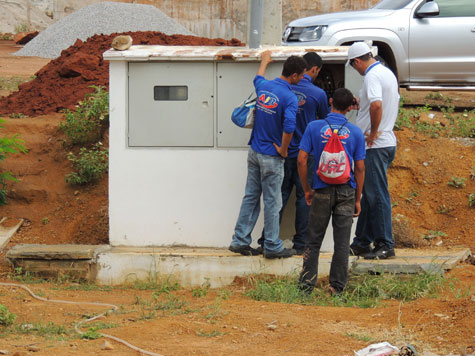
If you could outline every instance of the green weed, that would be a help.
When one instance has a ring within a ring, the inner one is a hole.
[[[15,281],[26,284],[35,284],[44,282],[44,280],[36,277],[34,274],[28,271],[23,271],[22,267],[15,267],[13,271],[8,273],[8,278]]]
[[[165,278],[158,278],[155,276],[151,276],[146,280],[137,280],[132,283],[129,288],[140,290],[154,290],[153,296],[157,297],[162,294],[169,294],[170,292],[178,290],[181,286],[176,282],[172,281],[172,278],[169,276]]]
[[[0,35],[0,39],[5,41],[9,41],[13,40],[13,34],[9,33],[3,33]]]
[[[198,336],[203,337],[210,337],[223,336],[224,334],[223,332],[216,330],[215,330],[208,332],[204,331],[200,329],[196,332],[197,337]]]
[[[352,275],[346,287],[341,296],[332,296],[327,292],[328,284],[321,285],[310,295],[301,291],[298,287],[297,278],[288,276],[280,278],[263,277],[255,279],[246,295],[255,300],[297,304],[331,306],[345,306],[365,308],[377,307],[383,300],[393,299],[404,301],[414,300],[421,297],[432,295],[439,291],[445,278],[439,274],[422,273],[413,275],[395,275],[391,274],[373,275]]]
[[[452,210],[453,210],[452,208],[448,207],[444,204],[438,206],[436,212],[439,214],[447,214]]]
[[[434,92],[434,93],[431,92],[425,96],[425,99],[430,100],[443,100],[445,98],[442,93],[438,92]]]
[[[12,154],[21,153],[26,153],[27,151],[23,145],[24,141],[18,138],[18,133],[10,137],[4,136],[0,136],[0,163]],[[0,206],[6,204],[7,200],[7,196],[6,181],[12,181],[17,182],[16,178],[10,172],[6,171],[4,172],[0,170]],[[4,120],[0,119],[0,129],[4,128]]]
[[[201,286],[201,287],[193,289],[192,292],[192,296],[195,297],[199,298],[207,296],[208,293],[210,288],[210,284],[208,278]]]
[[[450,181],[446,184],[455,188],[461,188],[465,186],[465,183],[466,179],[462,177],[452,177]]]
[[[71,152],[66,157],[71,161],[76,172],[72,172],[67,174],[65,179],[67,183],[74,185],[88,184],[96,181],[103,177],[108,168],[108,150],[102,147],[102,143],[97,143],[90,149],[83,147],[79,150],[78,156]]]
[[[445,237],[448,235],[445,233],[440,231],[436,231],[430,230],[428,234],[424,234],[423,237],[423,238],[428,240],[439,237]]]
[[[0,77],[0,90],[5,90],[11,92],[18,90],[19,86],[19,85],[32,80],[36,78],[36,76],[30,76],[29,78],[19,77],[13,76],[15,77]]]
[[[471,138],[475,137],[475,110],[467,111],[467,110],[462,113],[455,113],[455,109],[453,106],[447,107],[439,107],[444,117],[450,121],[450,125],[446,126],[442,126],[438,121],[430,122],[423,122],[417,121],[415,124],[410,120],[419,118],[423,112],[428,113],[431,109],[431,107],[427,106],[411,109],[406,109],[401,106],[399,110],[397,119],[394,127],[396,131],[405,128],[409,128],[428,136],[434,138],[441,136],[446,137],[466,137]],[[450,101],[447,97],[446,102]]]
[[[21,113],[11,113],[9,116],[9,118],[18,119],[24,118],[28,117],[28,116]]]
[[[97,327],[89,327],[87,331],[82,334],[81,335],[81,339],[85,339],[92,340],[98,339],[102,337],[101,333],[98,332],[99,328]]]
[[[44,324],[41,322],[37,323],[23,323],[16,326],[15,329],[16,333],[23,334],[31,334],[39,336],[61,336],[68,335],[69,332],[64,326],[55,324],[56,323],[50,322]]]
[[[469,193],[468,200],[468,206],[471,208],[475,207],[475,193],[471,193],[470,195]]]
[[[16,34],[22,32],[28,32],[30,27],[29,26],[28,24],[24,23],[19,23],[14,26],[14,31]]]
[[[42,220],[42,224],[45,225],[49,223],[49,218],[48,217],[44,217]]]
[[[206,319],[211,322],[214,323],[223,315],[227,314],[227,312],[223,312],[221,309],[221,298],[216,298],[213,304],[209,305],[206,307],[208,311],[206,315],[205,316]]]
[[[96,91],[93,93],[86,94],[84,100],[79,102],[74,112],[67,110],[65,112],[65,123],[60,123],[59,127],[68,137],[71,144],[83,144],[96,142],[101,138],[101,128],[108,124],[108,111],[109,109],[108,94],[104,87],[96,86],[92,86]]]
[[[218,296],[223,300],[228,300],[231,295],[232,294],[230,290],[224,288],[219,290],[218,291]]]
[[[157,300],[155,307],[156,310],[167,311],[176,311],[180,310],[188,304],[188,302],[183,298],[178,297],[170,294],[171,295],[167,295],[166,299],[163,301],[159,301]]]
[[[365,334],[347,333],[345,333],[345,336],[361,341],[369,343],[370,342],[374,340],[369,336]]]
[[[0,304],[0,326],[5,326],[7,327],[11,325],[15,322],[16,318],[16,316],[15,314],[10,312],[4,305]]]

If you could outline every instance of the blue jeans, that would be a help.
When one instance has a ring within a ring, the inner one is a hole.
[[[248,172],[245,190],[245,195],[243,198],[231,245],[235,247],[249,246],[252,241],[251,233],[254,228],[258,218],[260,210],[260,197],[262,192],[264,204],[264,249],[270,252],[279,252],[283,250],[283,244],[279,237],[279,215],[282,205],[281,189],[284,173],[284,159],[279,156],[273,156],[260,154],[250,148],[248,154]]]
[[[336,185],[316,190],[311,205],[306,249],[303,255],[303,268],[299,280],[300,287],[308,292],[312,291],[317,281],[319,256],[320,250],[330,218],[332,217],[334,248],[330,271],[330,284],[336,291],[341,292],[346,285],[348,278],[349,243],[351,235],[351,228],[353,220],[353,215],[355,207],[355,190],[350,186],[346,184],[344,185]]]
[[[281,222],[283,212],[290,197],[293,188],[295,185],[296,195],[295,234],[293,238],[293,248],[299,250],[304,249],[305,245],[308,223],[308,219],[310,207],[307,204],[305,200],[305,195],[301,181],[298,172],[297,157],[293,158],[286,158],[284,166],[284,177],[281,190],[282,194],[283,206],[280,213],[280,220]],[[311,187],[312,185],[313,171],[315,164],[313,156],[308,155],[308,179]]]
[[[388,188],[387,173],[388,168],[394,159],[396,151],[396,147],[366,149],[365,168],[365,178],[361,203],[361,213],[358,219],[356,230],[356,236],[351,244],[364,248],[369,247],[372,242],[376,246],[386,245],[389,249],[394,247],[394,243],[392,235],[392,227],[391,202]]]

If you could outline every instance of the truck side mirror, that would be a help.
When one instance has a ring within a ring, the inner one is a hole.
[[[415,12],[415,16],[418,18],[422,18],[436,16],[440,14],[439,8],[437,3],[433,1],[429,1],[431,2],[427,2]]]

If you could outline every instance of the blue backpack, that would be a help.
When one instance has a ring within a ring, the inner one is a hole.
[[[242,128],[249,128],[249,129],[253,128],[254,124],[257,99],[257,95],[256,94],[259,87],[265,80],[261,80],[255,90],[253,90],[247,99],[242,102],[240,106],[236,107],[233,111],[231,117],[232,122],[238,126]]]
[[[254,124],[255,116],[255,108],[257,100],[257,97],[254,90],[253,91],[246,100],[244,100],[240,106],[235,108],[232,113],[231,118],[232,122],[238,126],[242,128],[253,128]]]

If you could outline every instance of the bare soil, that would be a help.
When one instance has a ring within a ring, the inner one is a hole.
[[[193,297],[190,290],[180,290],[173,293],[185,299],[191,312],[177,315],[165,312],[150,320],[142,319],[143,313],[137,298],[151,299],[151,292],[128,289],[115,289],[111,291],[94,291],[67,290],[48,284],[33,285],[34,290],[51,299],[99,301],[121,305],[122,311],[107,317],[104,322],[113,322],[118,326],[104,332],[117,336],[145,349],[165,355],[276,355],[347,355],[368,345],[367,337],[374,341],[410,342],[419,347],[440,352],[475,352],[474,292],[466,292],[474,286],[475,266],[462,264],[449,274],[459,280],[453,290],[467,291],[459,296],[450,291],[435,299],[422,299],[408,303],[389,301],[382,307],[370,309],[322,307],[255,302],[242,294],[244,286],[238,285],[228,288],[232,297],[222,301],[216,317],[207,317],[215,306],[219,291],[212,291],[204,298]],[[2,163],[2,169],[11,171],[20,181],[9,185],[8,205],[0,207],[0,216],[8,216],[11,225],[21,217],[27,221],[0,254],[0,272],[5,277],[11,270],[3,258],[6,251],[18,243],[61,244],[67,243],[99,244],[108,242],[108,197],[107,176],[95,186],[70,187],[63,179],[71,168],[58,126],[63,115],[55,113],[18,119],[4,117],[6,126],[1,135],[19,134],[30,152],[12,156]],[[416,245],[438,249],[462,246],[475,250],[475,209],[468,208],[468,193],[475,193],[475,181],[470,179],[470,173],[475,164],[473,140],[433,139],[406,129],[398,132],[398,154],[389,174],[390,188],[394,206],[393,216],[401,245],[410,240]],[[101,354],[130,355],[138,353],[115,343],[113,352],[100,350],[104,339],[86,341],[71,336],[60,338],[16,335],[0,337],[0,350],[7,349],[12,354],[27,355],[29,344],[40,348],[34,355],[86,355]],[[19,321],[34,323],[51,321],[69,327],[84,315],[103,310],[95,307],[60,306],[33,300],[23,290],[0,287],[0,302],[20,317]],[[10,42],[0,42],[0,77],[17,76],[29,77],[50,62],[46,59],[14,57],[9,54],[19,49]],[[475,93],[443,93],[470,107],[475,99]],[[458,190],[446,184],[453,177],[465,177],[466,186]],[[423,105],[426,95],[408,93],[403,94]],[[421,237],[433,231],[447,234],[427,241]],[[272,331],[266,326],[271,323],[278,327]]]

